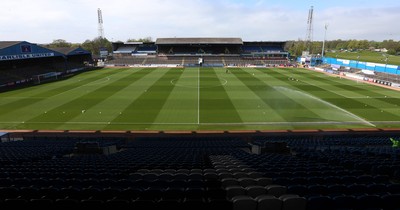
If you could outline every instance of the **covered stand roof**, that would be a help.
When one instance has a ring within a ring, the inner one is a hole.
[[[43,47],[33,43],[31,43],[24,41],[1,41],[0,44],[0,61],[9,60],[16,60],[25,59],[38,58],[49,57],[60,56],[64,56],[62,53]]]
[[[90,52],[80,47],[70,48],[72,47],[60,47],[56,48],[48,48],[54,51],[60,52],[61,53],[65,55],[71,55],[86,54],[90,54]]]
[[[18,44],[22,42],[23,41],[0,41],[0,49],[2,49]]]
[[[174,45],[187,44],[192,45],[209,44],[213,44],[218,45],[216,44],[221,44],[228,45],[226,44],[237,45],[242,45],[243,43],[242,39],[240,38],[158,38],[156,42],[157,45]]]

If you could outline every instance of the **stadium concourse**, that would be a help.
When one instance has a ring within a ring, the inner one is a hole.
[[[159,38],[154,42],[129,42],[125,43],[119,42],[113,43],[113,59],[106,63],[107,66],[133,66],[172,67],[177,66],[194,67],[198,66],[211,67],[222,67],[227,66],[232,67],[236,66],[247,67],[261,67],[281,65],[288,65],[290,54],[284,50],[286,42],[243,42],[241,38]]]
[[[43,47],[42,46],[24,41],[0,41],[0,90],[6,90],[21,86],[36,84],[40,83],[44,81],[53,79],[57,77],[61,78],[78,71],[85,69],[87,63],[92,61],[91,53],[79,47],[75,48],[54,48],[54,49]]]

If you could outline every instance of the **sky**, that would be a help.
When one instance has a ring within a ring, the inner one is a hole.
[[[245,41],[274,41],[305,40],[307,36],[307,22],[310,8],[313,7],[312,40],[316,41],[341,39],[346,40],[352,39],[381,41],[391,39],[396,41],[400,40],[400,0],[251,0],[14,0],[0,2],[0,41],[25,41],[44,44],[59,39],[74,43],[79,43],[98,37],[98,29],[97,8],[102,9],[104,34],[109,41],[122,41],[150,37],[154,40],[158,38],[183,37],[236,37],[241,38]]]

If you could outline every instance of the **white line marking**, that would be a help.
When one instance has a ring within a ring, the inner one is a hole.
[[[200,124],[200,66],[198,69],[198,104],[197,108],[198,106],[197,115],[197,124]]]
[[[375,125],[364,119],[344,109],[322,99],[314,96],[305,92],[300,91],[292,89],[286,87],[278,86],[273,86],[273,88],[279,91],[288,91],[296,93],[309,98],[313,99],[322,103],[333,108],[343,112],[349,116],[366,124],[370,126],[376,127]]]
[[[251,125],[317,125],[321,124],[328,125],[339,125],[362,124],[366,124],[359,121],[346,121],[342,122],[336,121],[325,121],[305,122],[301,121],[287,122],[276,121],[278,122],[245,122],[233,123],[225,122],[227,123],[222,122],[210,123],[159,123],[139,122],[136,123],[132,122],[111,122],[110,125],[223,125],[230,126]],[[0,124],[67,124],[72,125],[70,124],[99,125],[108,125],[108,122],[71,122],[73,121],[65,122],[28,122],[20,121],[18,122],[0,122]],[[379,124],[400,124],[400,121],[370,121],[370,123]]]

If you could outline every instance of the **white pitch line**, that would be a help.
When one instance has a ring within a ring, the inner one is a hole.
[[[273,88],[279,91],[283,90],[284,91],[288,91],[296,93],[301,95],[312,99],[320,102],[331,107],[340,111],[351,117],[360,121],[366,124],[371,126],[376,127],[375,125],[368,121],[340,107],[336,106],[336,105],[324,100],[321,98],[319,98],[305,92],[300,91],[284,87],[277,86],[273,86]]]
[[[361,96],[357,96],[351,97],[353,96],[347,96],[338,92],[339,91],[328,90],[336,94],[346,98],[353,99],[365,99],[367,98],[371,99],[375,99],[388,98],[399,99],[396,97],[375,97]],[[316,86],[312,84],[303,80],[301,81],[304,83],[306,83],[312,86]]]
[[[198,69],[198,92],[197,90],[198,94],[197,93],[198,97],[198,101],[197,99],[198,104],[197,109],[198,107],[197,114],[197,124],[200,124],[200,66]]]
[[[226,126],[233,125],[237,126],[244,125],[311,125],[328,124],[326,125],[332,124],[337,125],[344,124],[342,125],[355,124],[366,124],[359,121],[347,121],[343,122],[333,121],[324,121],[306,122],[302,121],[286,122],[276,121],[278,122],[252,122],[230,123],[222,123],[224,122],[216,123],[199,123],[201,124],[195,123],[157,123],[139,122],[135,123],[125,122],[111,122],[110,125],[228,125]],[[0,124],[82,124],[91,125],[89,124],[96,125],[109,125],[109,122],[70,122],[72,121],[66,122],[28,122],[20,121],[18,122],[0,122]],[[376,124],[400,124],[400,121],[370,121],[371,123]]]

